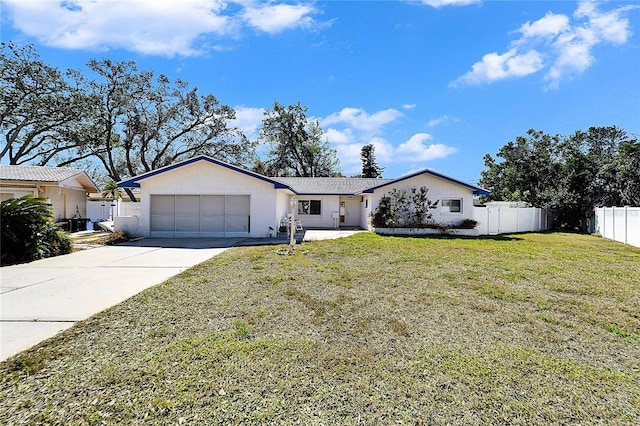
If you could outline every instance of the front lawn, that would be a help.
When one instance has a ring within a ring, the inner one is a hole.
[[[569,234],[524,234],[480,239],[383,237],[365,233],[344,239],[303,244],[290,256],[279,246],[239,248],[231,250],[74,327],[59,336],[0,364],[0,424],[415,424],[640,424],[640,249],[595,237]]]

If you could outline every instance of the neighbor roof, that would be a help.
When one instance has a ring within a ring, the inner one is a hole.
[[[0,165],[0,180],[5,181],[36,182],[62,183],[71,179],[77,179],[82,185],[86,189],[90,191],[96,191],[99,189],[91,179],[83,170],[79,169],[64,167],[31,166],[11,165]]]

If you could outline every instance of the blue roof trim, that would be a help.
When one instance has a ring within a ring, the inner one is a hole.
[[[436,172],[428,169],[425,169],[420,171],[413,173],[383,184],[366,189],[361,193],[373,193],[377,189],[381,188],[385,186],[397,183],[426,173],[450,182],[473,190],[473,195],[488,195],[491,193],[484,189],[467,183],[459,180]]]
[[[118,182],[117,186],[123,188],[140,188],[140,181],[199,161],[206,161],[272,184],[273,184],[275,189],[287,189],[297,195],[333,195],[356,196],[364,193],[369,194],[380,188],[406,180],[426,173],[458,185],[471,189],[475,195],[490,195],[489,191],[428,169],[425,169],[379,185],[371,187],[360,192],[354,193],[316,193],[297,192],[290,186],[277,180],[277,178],[270,178],[234,165],[221,161],[205,155],[201,155],[179,162],[159,169],[144,173],[126,180]]]
[[[313,196],[311,195],[318,196],[356,196],[360,194],[360,193],[356,194],[351,192],[344,193],[330,192],[332,193],[316,192],[295,192],[294,190],[295,195],[306,196]]]
[[[288,189],[294,192],[290,187],[278,181],[251,171],[221,161],[205,155],[200,155],[159,169],[144,173],[129,179],[118,182],[117,186],[119,187],[140,188],[140,181],[181,167],[200,161],[206,161],[232,170],[264,181],[273,184],[275,189]]]

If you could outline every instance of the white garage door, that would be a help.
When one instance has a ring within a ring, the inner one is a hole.
[[[152,237],[224,237],[247,236],[250,232],[250,195],[151,195],[151,221],[150,228]]]

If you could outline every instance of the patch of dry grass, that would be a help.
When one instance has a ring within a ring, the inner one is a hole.
[[[289,256],[278,255],[278,246],[233,249],[131,299],[0,365],[0,424],[392,424],[636,424],[640,422],[640,250],[595,237],[566,234],[532,234],[480,239],[446,238],[400,238],[361,234],[346,239],[309,243]]]

